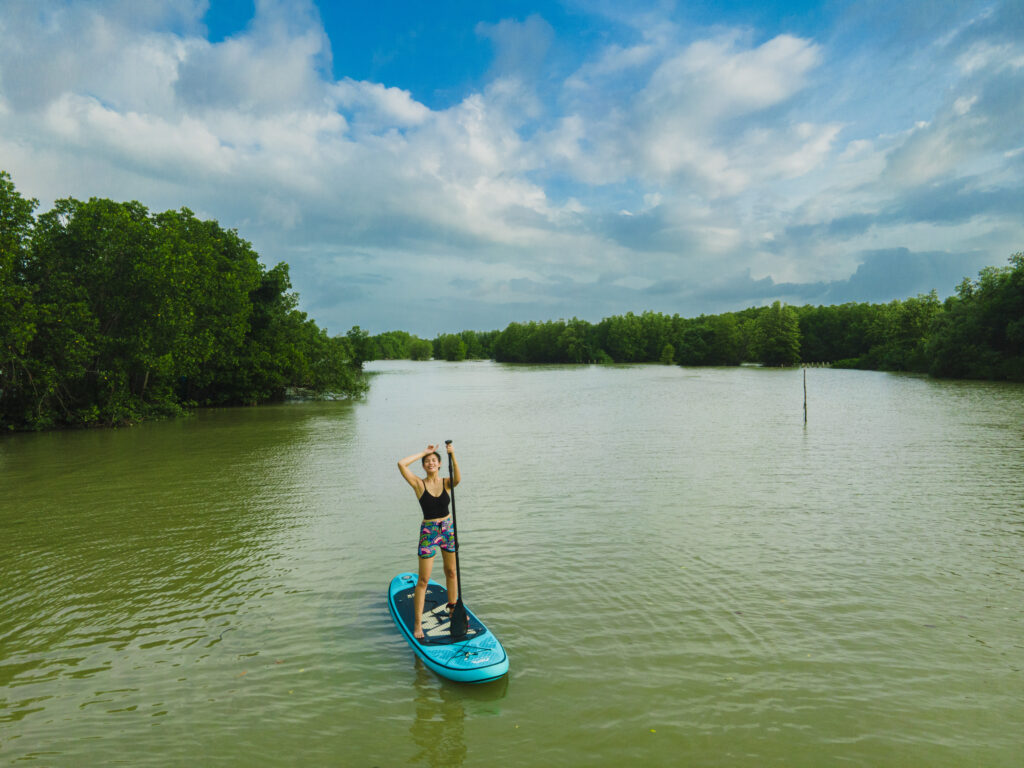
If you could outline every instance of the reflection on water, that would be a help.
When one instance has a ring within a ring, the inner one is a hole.
[[[0,444],[0,763],[175,765],[711,765],[1018,766],[1018,725],[1024,718],[1024,506],[1024,387],[821,369],[808,371],[808,424],[803,426],[802,372],[747,369],[688,370],[662,366],[520,366],[379,362],[367,400],[200,412],[193,418],[120,430],[3,436]],[[498,684],[474,688],[442,681],[418,663],[386,612],[385,591],[394,573],[413,568],[419,508],[394,466],[400,457],[447,437],[455,440],[465,481],[459,488],[460,542],[466,597],[511,654],[512,673]]]
[[[414,693],[415,719],[410,729],[411,736],[418,749],[412,762],[437,768],[444,766],[462,766],[467,756],[465,732],[467,715],[466,710],[469,706],[476,717],[493,717],[501,715],[501,703],[509,690],[509,678],[506,676],[490,683],[479,685],[463,685],[441,679],[428,670],[419,658],[415,657]]]
[[[416,717],[409,731],[419,750],[414,759],[415,763],[437,768],[445,766],[461,767],[467,754],[464,735],[465,712],[460,695],[439,684],[437,679],[417,657],[414,683],[415,691]]]

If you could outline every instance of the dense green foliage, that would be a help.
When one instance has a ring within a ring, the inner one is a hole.
[[[390,331],[371,337],[373,359],[398,359],[429,360],[433,355],[433,347],[431,342],[419,338],[403,331]]]
[[[927,342],[925,355],[930,372],[937,376],[961,378],[986,378],[1024,381],[1024,253],[1018,253],[1010,258],[1011,266],[1000,268],[989,267],[981,271],[978,281],[964,280],[958,288],[957,295],[946,300],[943,313],[937,315]]]
[[[497,335],[497,331],[484,332],[480,333],[470,330],[455,334],[440,334],[433,341],[432,345],[436,356],[448,361],[456,361],[468,359],[487,359],[491,357],[493,341]]]
[[[769,366],[789,366],[797,364],[801,361],[799,320],[796,311],[791,307],[782,305],[779,301],[775,301],[771,306],[761,311],[754,320],[750,351],[754,358]]]
[[[21,198],[8,174],[0,172],[0,424],[9,430],[125,423],[155,415],[177,413],[193,405],[250,404],[283,398],[287,388],[303,388],[317,393],[356,394],[365,388],[360,366],[367,339],[356,327],[348,337],[331,337],[298,309],[285,263],[265,270],[248,242],[215,222],[199,220],[187,208],[153,215],[138,202],[118,203],[104,199],[58,201],[52,210],[33,219],[36,201]]]
[[[504,330],[440,335],[430,344],[397,330],[374,338],[378,357],[459,360],[469,358],[492,358],[500,362],[529,363],[599,363],[662,362],[689,366],[736,365],[746,361],[778,366],[825,362],[840,367],[919,372],[948,377],[1024,380],[1024,254],[1015,254],[1008,267],[983,269],[977,281],[965,279],[954,296],[942,303],[935,292],[885,304],[851,303],[839,305],[794,307],[781,304],[689,319],[650,312],[605,318],[597,325],[578,319],[509,324]],[[412,348],[418,342],[422,344],[413,355]]]
[[[604,363],[657,362],[687,365],[736,365],[743,361],[747,342],[743,332],[752,333],[752,320],[733,313],[689,319],[646,311],[641,316],[633,313],[607,318],[595,325],[576,318],[542,323],[512,323],[495,338],[492,348],[494,360],[509,362]]]
[[[491,347],[497,331],[479,333],[471,330],[455,334],[440,334],[432,340],[421,339],[404,331],[389,331],[370,338],[370,346],[374,357],[366,359],[399,359],[428,360],[434,357],[450,361],[459,361],[469,359],[488,359],[492,357]]]

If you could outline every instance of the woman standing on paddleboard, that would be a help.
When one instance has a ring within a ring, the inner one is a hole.
[[[418,551],[419,560],[418,579],[415,589],[413,635],[419,639],[423,639],[422,620],[426,590],[431,573],[436,546],[441,548],[449,602],[448,607],[450,613],[458,597],[454,531],[449,505],[452,480],[440,476],[441,458],[434,445],[428,445],[426,450],[398,461],[398,467],[402,475],[416,493],[423,513],[423,519],[420,531]],[[453,469],[453,483],[458,486],[461,478],[458,464],[454,456],[452,443],[448,443],[447,450]],[[409,465],[420,459],[427,475],[421,479],[409,470]]]

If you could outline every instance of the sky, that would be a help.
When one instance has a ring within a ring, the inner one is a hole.
[[[303,0],[0,0],[0,167],[45,212],[59,198],[137,200],[154,212],[184,207],[239,231],[268,266],[287,261],[301,308],[333,335],[358,325],[374,334],[399,328],[429,338],[435,333],[503,328],[510,322],[603,317],[650,310],[691,317],[780,301],[800,305],[901,299],[934,289],[944,297],[962,280],[1024,248],[1024,0],[617,2],[606,0],[316,2]]]

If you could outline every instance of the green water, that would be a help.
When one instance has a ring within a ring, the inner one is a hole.
[[[1024,754],[1024,387],[821,369],[808,370],[809,418],[804,426],[801,371],[661,367],[532,367],[434,363],[378,363],[367,400],[200,412],[192,418],[119,430],[6,436],[0,439],[0,764],[64,766],[686,765],[691,766],[1019,766]],[[476,688],[444,682],[418,664],[388,617],[384,590],[395,572],[414,569],[419,505],[394,466],[398,459],[446,437],[455,439],[464,479],[457,493],[465,599],[500,637],[512,660],[507,680]]]

